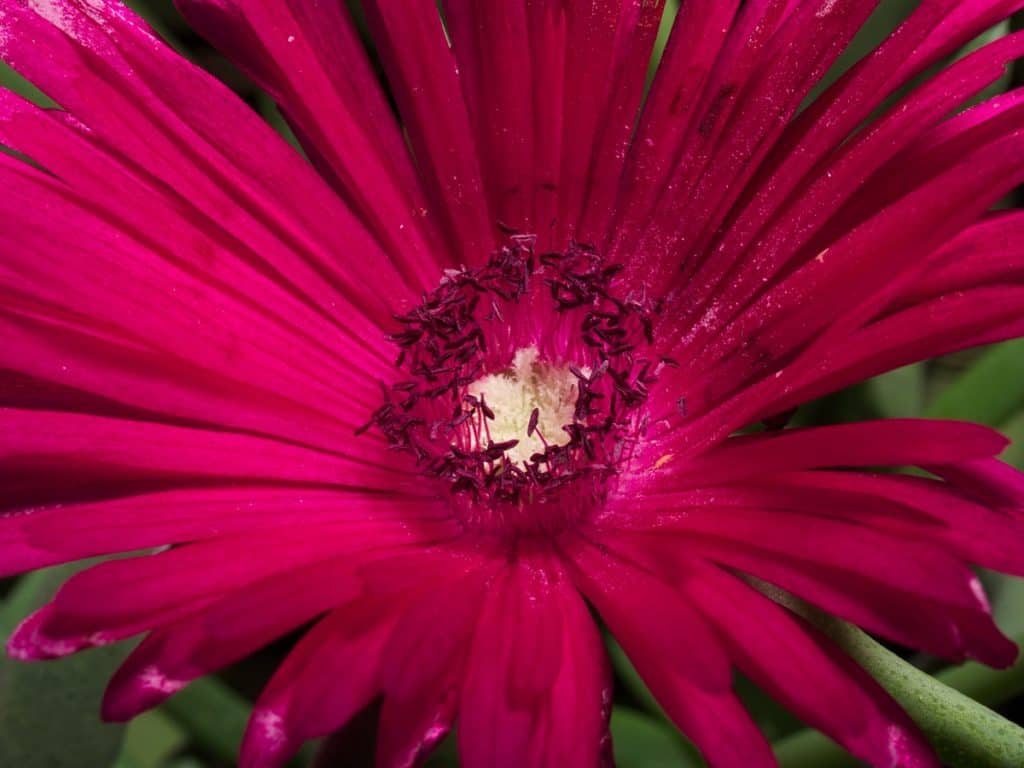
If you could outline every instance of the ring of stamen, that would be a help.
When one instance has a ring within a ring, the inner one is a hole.
[[[374,427],[386,437],[392,448],[413,454],[424,473],[444,479],[464,508],[487,509],[506,520],[508,511],[551,502],[567,485],[587,482],[586,496],[602,496],[609,482],[628,462],[647,425],[643,407],[661,369],[673,361],[649,355],[657,303],[638,293],[619,298],[612,286],[620,267],[605,264],[593,248],[573,243],[564,252],[535,255],[535,237],[518,235],[493,254],[484,267],[449,271],[417,308],[396,318],[402,329],[388,338],[399,348],[396,365],[406,375],[384,389],[384,402],[360,431]],[[546,356],[538,348],[539,341],[548,344]],[[548,318],[547,331],[538,318]]]

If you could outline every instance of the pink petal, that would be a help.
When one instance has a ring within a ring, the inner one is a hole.
[[[382,703],[378,729],[376,764],[377,768],[414,768],[422,764],[438,745],[450,732],[458,706],[458,680],[443,679],[435,682],[435,687],[429,690],[424,689],[407,698],[386,697]]]
[[[309,432],[311,422],[324,432],[337,431],[341,425],[358,427],[352,411],[372,412],[379,394],[372,376],[393,376],[384,353],[364,347],[365,342],[340,333],[335,349],[310,336],[322,322],[302,330],[263,311],[263,303],[234,296],[235,286],[220,284],[177,263],[163,244],[157,250],[144,236],[132,237],[86,209],[82,202],[51,178],[31,169],[7,177],[6,194],[0,204],[0,245],[12,253],[0,270],[0,276],[12,297],[6,308],[16,317],[51,326],[58,324],[96,335],[101,331],[107,347],[126,348],[194,391],[212,391],[213,399],[230,388],[238,399],[265,413],[268,402],[276,402],[278,410],[301,414]],[[16,342],[3,351],[3,363],[38,376],[47,372],[33,355]],[[72,370],[65,359],[63,367],[49,375],[62,384],[86,383],[89,371]],[[205,258],[216,259],[222,250],[212,245]],[[265,290],[260,299],[273,301],[277,292]],[[340,397],[337,385],[349,390],[350,399]],[[55,220],[50,214],[55,207],[63,212]],[[209,236],[184,234],[192,241]],[[132,405],[153,408],[141,399]],[[328,378],[337,384],[333,388],[324,384]],[[368,338],[383,339],[379,331]],[[286,436],[299,440],[294,431]]]
[[[584,593],[598,610],[657,700],[676,724],[699,748],[711,766],[774,766],[775,762],[767,743],[731,691],[731,665],[721,639],[685,596],[651,574],[608,553],[583,544],[572,552],[579,572],[577,576]],[[620,536],[615,541],[647,560],[650,552],[642,541],[637,548]],[[709,673],[715,678],[712,685],[708,684]]]
[[[947,465],[935,466],[928,469],[975,498],[989,505],[1008,510],[1017,516],[1024,513],[1024,473],[1014,467],[994,458],[985,458]]]
[[[734,102],[741,82],[748,77],[762,50],[781,24],[785,2],[746,2],[740,11],[734,2],[708,3],[698,2],[681,7],[648,101],[642,113],[636,142],[631,146],[624,171],[624,195],[618,206],[611,253],[628,263],[627,280],[659,285],[673,271],[672,243],[663,242],[652,258],[637,259],[639,240],[649,232],[652,214],[677,168],[691,161],[702,139],[699,129],[727,111]]]
[[[849,335],[842,346],[834,346],[798,371],[793,372],[785,392],[780,398],[764,405],[767,412],[780,412],[851,384],[908,364],[972,347],[1019,337],[1024,330],[1024,287],[993,285],[967,290],[958,290],[886,316]],[[1019,256],[1016,261],[1024,263]]]
[[[532,610],[520,613],[520,604],[528,598],[522,594],[516,568],[511,568],[496,579],[483,605],[473,638],[460,698],[458,739],[460,759],[468,768],[528,766],[530,741],[535,729],[544,726],[540,716],[543,688],[533,688],[531,696],[517,696],[512,692],[519,675],[531,676],[532,671],[523,664],[528,660],[520,656],[520,638],[538,630],[537,623],[547,623],[555,610],[551,594],[541,587]],[[561,646],[551,644],[558,636],[544,633],[537,644],[559,654]],[[553,672],[543,676],[548,687],[553,681]]]
[[[608,723],[611,712],[611,675],[602,639],[585,604],[573,590],[567,588],[560,590],[560,609],[563,622],[561,657],[562,662],[558,675],[553,683],[544,715],[547,727],[535,730],[531,750],[532,764],[549,768],[589,768],[610,763],[611,746]]]
[[[877,683],[815,631],[732,576],[703,564],[687,589],[702,611],[720,627],[731,657],[761,687],[801,717],[808,724],[825,732],[857,757],[874,766],[909,768],[939,765],[923,736],[896,704]]]
[[[42,313],[21,314],[25,307],[9,307],[11,315],[0,314],[0,331],[6,343],[0,347],[0,363],[30,378],[36,396],[48,391],[48,397],[37,405],[50,410],[83,410],[145,420],[199,422],[253,432],[334,450],[351,441],[355,426],[347,426],[373,411],[354,408],[345,416],[338,412],[333,416],[247,385],[214,376],[180,361],[105,335],[96,327],[77,317],[70,325],[48,308]],[[8,404],[19,404],[19,399],[4,399]]]
[[[538,139],[551,131],[552,126],[546,126],[542,133],[535,130],[533,111],[532,49],[528,27],[527,3],[476,3],[465,0],[445,0],[445,16],[452,39],[452,49],[458,65],[458,79],[471,123],[480,160],[483,187],[493,215],[506,226],[525,232],[536,232],[538,227],[533,218],[534,179],[533,172],[535,132]]]
[[[986,18],[961,18],[957,24],[943,25],[941,20],[966,5],[956,0],[931,0],[920,4],[899,29],[817,99],[788,126],[745,197],[745,210],[727,233],[721,249],[730,255],[743,252],[761,227],[813,169],[818,175],[830,165],[814,166],[840,146],[853,131],[869,117],[883,98],[944,55],[936,46],[949,53],[962,45],[1012,10],[1010,4],[974,3],[975,17],[978,6],[988,6]],[[970,80],[958,85],[941,70],[935,79],[944,84],[939,97],[952,96],[955,100],[962,84],[970,86]],[[913,92],[906,104],[919,103],[922,97]],[[897,123],[900,117],[894,112],[889,112]],[[877,124],[864,134],[876,132]],[[816,213],[806,208],[800,208],[808,214]],[[927,88],[937,88],[933,80]],[[955,65],[961,71],[965,64]]]
[[[1002,76],[1007,64],[1020,55],[1024,42],[1021,37],[1005,37],[954,64],[911,93],[879,119],[836,150],[814,173],[805,178],[801,188],[771,220],[739,221],[704,263],[673,305],[673,310],[695,320],[706,307],[706,302],[714,302],[714,319],[703,327],[712,338],[762,283],[776,274],[867,179],[948,112]],[[794,170],[806,167],[806,155],[798,155],[794,163],[786,163],[779,168],[780,177],[769,181],[772,196],[792,188]],[[759,194],[748,209],[751,218],[763,215],[769,201]],[[820,133],[813,133],[814,141],[821,141]],[[825,130],[832,131],[835,125],[829,124]],[[758,236],[756,247],[750,240]]]
[[[977,224],[963,231],[935,255],[935,269],[923,276],[912,294],[901,297],[902,301],[909,304],[982,285],[1012,281],[1014,276],[1024,272],[1024,247],[1020,246],[1024,238],[1024,214],[1015,210],[995,212]]]
[[[384,696],[377,738],[377,764],[383,768],[411,768],[419,764],[449,731],[456,712],[465,665],[483,599],[492,576],[491,569],[473,570],[468,575],[421,594],[398,622],[383,652],[380,680]]]
[[[300,136],[321,173],[353,207],[390,256],[406,274],[415,275],[421,288],[432,288],[446,255],[434,242],[436,224],[426,209],[426,200],[397,123],[364,50],[351,19],[339,3],[239,3],[232,0],[180,0],[177,4],[192,28],[200,32],[271,94]]]
[[[307,739],[326,735],[341,726],[371,700],[377,689],[377,676],[382,648],[394,624],[400,605],[393,601],[370,599],[355,602],[331,613],[304,636],[279,668],[257,701],[243,742],[239,764],[244,768],[267,768],[284,765]]]
[[[778,552],[732,542],[717,542],[709,538],[682,541],[676,546],[705,558],[759,577],[801,597],[829,612],[903,645],[917,648],[956,661],[975,658],[994,666],[1009,666],[1016,656],[1016,646],[1002,635],[993,622],[981,588],[966,569],[952,561],[960,579],[952,585],[947,596],[919,594],[916,590],[903,588],[899,573],[890,573],[889,567],[851,572],[850,567],[834,567],[827,558],[816,558],[809,548],[803,558],[782,556]],[[973,603],[963,594],[966,589],[973,595]]]
[[[575,576],[581,591],[594,606],[620,642],[653,659],[674,675],[684,678],[692,685],[714,693],[728,690],[731,680],[728,659],[723,652],[718,637],[699,613],[676,593],[643,570],[602,546],[581,543],[569,553],[578,571]],[[617,543],[622,537],[609,540]]]
[[[370,0],[363,5],[375,42],[431,199],[450,233],[450,239],[465,264],[478,263],[493,251],[495,224],[487,207],[470,119],[460,88],[454,56],[449,48],[437,9],[433,4],[416,4],[412,7],[394,0]]]
[[[890,532],[856,521],[845,521],[824,516],[803,514],[786,507],[768,509],[733,507],[721,509],[709,504],[707,508],[691,510],[666,526],[682,534],[727,540],[743,547],[752,547],[772,553],[784,559],[791,558],[820,563],[852,573],[884,574],[885,580],[926,597],[945,599],[956,605],[973,606],[978,602],[971,586],[973,579],[970,570],[942,547],[923,541],[905,540]]]
[[[458,589],[482,584],[481,574],[471,563],[449,556],[425,561],[410,549],[408,557],[397,553],[394,564],[407,568],[409,580],[405,587],[390,592],[369,594],[333,612],[304,637],[281,666],[258,700],[242,750],[242,765],[280,765],[307,739],[325,735],[340,727],[378,692],[387,692],[388,674],[395,661],[394,646],[411,640],[401,635],[410,625],[409,616],[418,613],[422,619],[422,599],[436,609],[441,596],[456,598],[451,605],[466,608]],[[424,707],[429,697],[440,704],[451,686],[433,677],[410,697],[400,699],[403,706]],[[432,731],[424,725],[425,731],[401,732],[402,740],[440,738],[444,731]],[[457,625],[450,627],[453,636],[467,638],[476,616],[469,598],[470,621],[461,628]],[[425,644],[415,649],[421,655],[432,650],[428,634],[412,638]],[[436,621],[431,625],[433,634],[443,634],[449,627]],[[221,637],[222,644],[230,648],[238,643],[229,637]],[[429,749],[428,745],[420,742],[419,749]],[[443,727],[443,718],[434,726]]]
[[[621,194],[620,180],[630,148],[636,141],[634,136],[637,111],[643,95],[643,87],[662,15],[667,11],[664,3],[639,0],[622,0],[615,4],[621,6],[619,24],[609,60],[610,68],[608,80],[609,90],[607,102],[597,114],[596,132],[590,164],[586,195],[575,236],[582,242],[604,243],[610,233],[615,205]],[[599,84],[594,67],[584,67],[584,73],[594,81],[593,86]],[[570,60],[582,61],[571,47]],[[575,146],[574,137],[567,137],[569,146]],[[570,189],[574,187],[571,177],[565,181]]]
[[[125,721],[154,706],[194,679],[210,673],[241,659],[314,618],[359,597],[361,585],[353,573],[353,562],[347,557],[345,562],[333,560],[302,567],[240,587],[215,599],[193,604],[188,615],[159,624],[132,653],[111,680],[104,698],[103,715],[106,720]],[[150,683],[154,678],[177,681],[177,686],[155,686]]]
[[[741,495],[747,495],[747,505],[756,506],[772,498],[778,506],[843,519],[884,529],[915,540],[932,540],[938,542],[969,562],[1009,573],[1021,573],[1024,565],[1024,510],[997,510],[968,498],[952,483],[941,483],[930,479],[887,474],[815,471],[777,475],[769,481],[773,487],[763,488],[739,489]]]
[[[639,253],[702,253],[704,243],[719,230],[731,209],[815,83],[825,74],[875,7],[872,0],[855,0],[843,3],[811,2],[786,4],[788,13],[752,59],[738,60],[734,70],[725,69],[706,95],[706,112],[690,137],[680,163],[676,166],[655,208],[652,222],[637,247]],[[756,41],[773,22],[767,21],[748,31],[749,40]],[[722,68],[729,58],[726,52],[717,63]],[[742,20],[733,32],[741,30]]]
[[[468,768],[487,766],[594,766],[607,747],[608,690],[607,674],[600,641],[587,611],[570,583],[556,571],[543,571],[544,564],[516,564],[497,579],[484,604],[468,659],[459,710],[459,752]]]
[[[244,434],[178,427],[148,422],[41,411],[0,409],[0,461],[5,470],[0,483],[7,504],[34,503],[77,489],[102,488],[107,495],[121,487],[130,488],[148,483],[169,485],[215,479],[255,482],[275,481],[361,488],[395,489],[406,483],[399,468],[385,464],[385,448],[373,440],[350,441],[352,456],[338,456]],[[55,468],[62,470],[57,478],[52,474]]]
[[[944,463],[996,455],[1006,446],[1006,439],[993,430],[969,423],[947,421],[890,419],[879,421],[786,430],[731,438],[701,455],[687,459],[672,452],[672,447],[653,446],[652,456],[659,451],[666,457],[650,480],[656,487],[696,487],[722,484],[749,477],[796,469],[826,467],[925,465],[931,463]],[[934,458],[947,455],[948,459]]]
[[[204,199],[195,192],[189,199],[96,140],[95,134],[59,116],[65,113],[42,110],[11,92],[0,92],[0,135],[4,142],[28,155],[66,182],[67,186],[54,184],[53,180],[21,164],[4,162],[6,172],[33,196],[59,196],[64,205],[102,212],[104,220],[119,222],[123,239],[145,240],[166,262],[169,273],[175,265],[185,265],[191,273],[201,273],[206,281],[259,306],[262,313],[320,343],[329,335],[356,340],[376,327],[317,278],[266,225],[239,209],[233,217],[216,216],[226,205],[200,206]],[[340,306],[350,310],[344,313],[323,312]],[[12,211],[12,215],[27,216],[32,211]],[[85,197],[69,194],[68,186]],[[225,242],[225,231],[235,239]],[[298,297],[287,288],[298,289]]]
[[[105,562],[78,573],[59,590],[50,606],[42,611],[46,622],[30,622],[10,640],[24,650],[18,655],[40,657],[52,654],[47,648],[58,646],[68,652],[93,645],[109,643],[177,620],[217,599],[264,580],[282,579],[290,572],[322,562],[326,568],[341,562],[352,566],[352,557],[412,544],[417,546],[452,537],[450,523],[423,527],[405,520],[388,522],[361,521],[249,532],[243,535],[213,539],[147,556]]]
[[[836,345],[894,301],[929,265],[927,257],[941,242],[975,220],[1014,180],[1021,168],[1004,162],[1007,151],[1013,153],[1024,110],[1011,109],[973,128],[966,128],[940,148],[914,161],[900,199],[878,214],[877,195],[848,208],[849,221],[822,235],[821,241],[805,250],[809,261],[754,299],[745,314],[714,338],[712,346],[702,351],[690,350],[686,355],[704,367],[721,358],[719,367],[709,369],[702,384],[692,371],[674,370],[663,385],[682,388],[691,418],[684,426],[687,441],[696,451],[762,414],[757,412],[787,390],[807,368],[817,363],[823,350]],[[788,355],[795,359],[785,370],[777,362]],[[828,247],[827,254],[813,257],[814,248]],[[713,402],[707,386],[714,381]],[[815,328],[826,331],[815,339]]]
[[[27,510],[0,517],[0,544],[6,572],[18,572],[101,554],[129,551],[263,530],[346,522],[354,527],[368,521],[405,521],[442,519],[448,512],[425,498],[413,499],[350,494],[336,491],[252,486],[196,490],[173,490],[92,503]]]
[[[192,65],[153,36],[130,10],[113,1],[58,0],[40,12],[9,3],[0,22],[7,61],[67,110],[101,144],[113,146],[154,177],[216,214],[221,226],[251,241],[246,232],[269,230],[276,242],[262,242],[261,254],[283,274],[293,277],[329,308],[331,299],[347,298],[362,313],[382,327],[387,326],[402,280],[358,221],[319,178],[272,129],[216,79]],[[338,259],[337,242],[342,241],[359,259]],[[290,195],[279,195],[281,188],[292,190]],[[385,293],[380,277],[390,286]]]

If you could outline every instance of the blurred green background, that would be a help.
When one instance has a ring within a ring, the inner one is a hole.
[[[4,768],[213,768],[233,765],[251,702],[295,638],[290,637],[218,676],[198,681],[155,710],[122,727],[98,722],[99,701],[105,681],[128,650],[122,647],[93,650],[56,663],[28,665],[0,659],[0,765]],[[995,426],[1015,441],[1003,458],[1024,469],[1024,340],[906,367],[804,407],[796,417],[801,423],[829,423],[888,416],[924,416],[967,419]],[[701,765],[693,751],[667,722],[619,650],[610,646],[618,680],[612,726],[617,762],[623,768],[663,768]],[[292,139],[271,101],[183,23],[169,0],[131,0],[131,4],[178,50],[228,84],[265,118]],[[739,680],[740,691],[761,727],[773,742],[784,768],[811,765],[834,767],[857,764],[820,736],[808,731],[746,681]],[[1024,721],[1024,663],[999,673],[972,664],[950,669],[927,657],[910,657],[913,663],[1019,723]],[[64,578],[79,567],[70,566],[37,573],[0,585],[0,636],[6,636],[24,614],[43,603]],[[317,754],[317,745],[308,745],[294,765],[372,766],[373,716],[368,712]],[[1019,641],[1024,641],[1024,581],[983,573],[1000,625]],[[913,0],[886,0],[836,67],[829,80],[875,45],[918,3]],[[40,94],[3,67],[0,83],[38,99]],[[432,760],[432,766],[457,765],[450,739]],[[1009,73],[993,92],[1023,83],[1021,68]],[[1020,18],[991,30],[983,39],[992,39],[1020,26]],[[659,47],[679,3],[670,1]],[[1021,205],[1020,197],[1004,204]]]

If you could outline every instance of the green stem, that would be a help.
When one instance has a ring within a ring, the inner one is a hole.
[[[899,702],[924,733],[945,765],[955,768],[1015,768],[1024,765],[1024,730],[988,708],[985,704],[996,705],[1024,690],[1024,661],[1019,660],[1011,669],[998,672],[973,663],[947,670],[934,677],[914,667],[855,627],[823,613],[774,588],[758,584],[770,596],[813,622],[870,674]],[[859,765],[846,752],[822,735],[813,731],[803,731],[776,743],[775,750],[782,768],[827,764],[832,768]],[[1024,633],[1018,633],[1017,642],[1024,642]]]

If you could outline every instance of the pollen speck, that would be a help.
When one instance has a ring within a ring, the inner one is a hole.
[[[674,454],[668,453],[655,460],[654,469],[660,469],[664,466],[671,462],[674,458]]]

